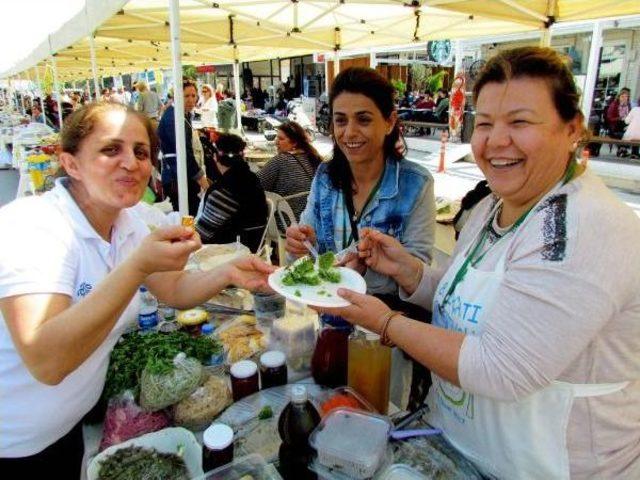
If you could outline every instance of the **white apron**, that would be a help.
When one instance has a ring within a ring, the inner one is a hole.
[[[430,423],[443,429],[447,439],[479,468],[486,475],[502,479],[569,479],[570,475],[566,431],[574,398],[604,395],[619,391],[629,383],[579,385],[555,381],[549,386],[518,401],[500,401],[466,392],[433,374],[433,384],[427,400],[430,407]],[[507,248],[493,271],[480,271],[470,265],[466,274],[451,295],[446,305],[442,307],[443,300],[455,275],[479,238],[476,238],[465,252],[457,257],[441,280],[434,298],[432,324],[469,335],[478,335],[482,333],[504,275]],[[519,229],[498,241],[511,242],[535,212],[535,207]]]

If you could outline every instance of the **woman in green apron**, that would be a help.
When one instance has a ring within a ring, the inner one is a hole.
[[[619,201],[591,171],[576,163],[576,150],[585,128],[573,77],[560,56],[551,49],[526,47],[502,52],[489,61],[475,85],[476,123],[472,141],[473,154],[493,193],[476,206],[463,230],[449,264],[440,269],[429,268],[392,238],[379,232],[363,231],[358,251],[369,268],[394,277],[408,301],[433,308],[433,325],[423,324],[393,311],[374,298],[346,291],[341,294],[354,305],[331,312],[381,334],[384,342],[397,345],[432,370],[434,383],[428,397],[431,423],[443,429],[445,437],[489,476],[504,479],[557,478],[640,478],[640,417],[638,413],[640,361],[640,221],[633,211]]]

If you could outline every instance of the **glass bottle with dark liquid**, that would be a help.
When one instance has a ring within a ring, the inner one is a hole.
[[[302,385],[293,385],[291,389],[291,400],[282,412],[278,421],[278,431],[282,441],[279,452],[279,470],[285,480],[292,479],[298,480],[315,479],[316,475],[307,468],[312,458],[313,453],[308,441],[310,434],[320,422],[320,415],[312,403],[308,400],[306,388]]]
[[[314,379],[317,384],[325,386],[334,387],[346,385],[347,381],[348,343],[349,336],[353,329],[351,325],[340,317],[325,315],[321,315],[321,327],[311,361],[311,372]]]

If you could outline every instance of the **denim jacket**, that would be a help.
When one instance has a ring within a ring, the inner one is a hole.
[[[433,190],[433,178],[427,170],[417,164],[404,159],[398,162],[387,158],[384,174],[378,191],[372,200],[359,224],[359,228],[370,227],[397,238],[405,247],[418,257],[427,262],[431,259],[435,233],[435,200]],[[321,164],[313,181],[306,208],[302,214],[300,223],[312,226],[316,234],[318,252],[337,251],[343,247],[334,237],[336,211],[344,209],[341,192],[333,187],[327,172],[327,164]],[[397,286],[390,278],[369,270],[365,276],[369,293],[397,293]]]

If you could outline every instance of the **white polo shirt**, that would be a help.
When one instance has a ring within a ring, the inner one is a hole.
[[[65,179],[60,179],[53,190],[41,196],[18,199],[0,209],[0,298],[33,293],[60,293],[70,296],[74,304],[89,294],[116,265],[120,264],[139,244],[149,231],[145,224],[128,210],[123,210],[117,219],[113,229],[111,243],[104,241],[92,227],[65,187]],[[110,352],[128,323],[135,321],[139,306],[137,294],[126,309],[109,335],[92,355],[57,386],[49,386],[39,382],[30,374],[15,348],[6,324],[0,312],[0,457],[22,457],[36,454],[69,432],[94,405],[98,400],[104,385]]]

